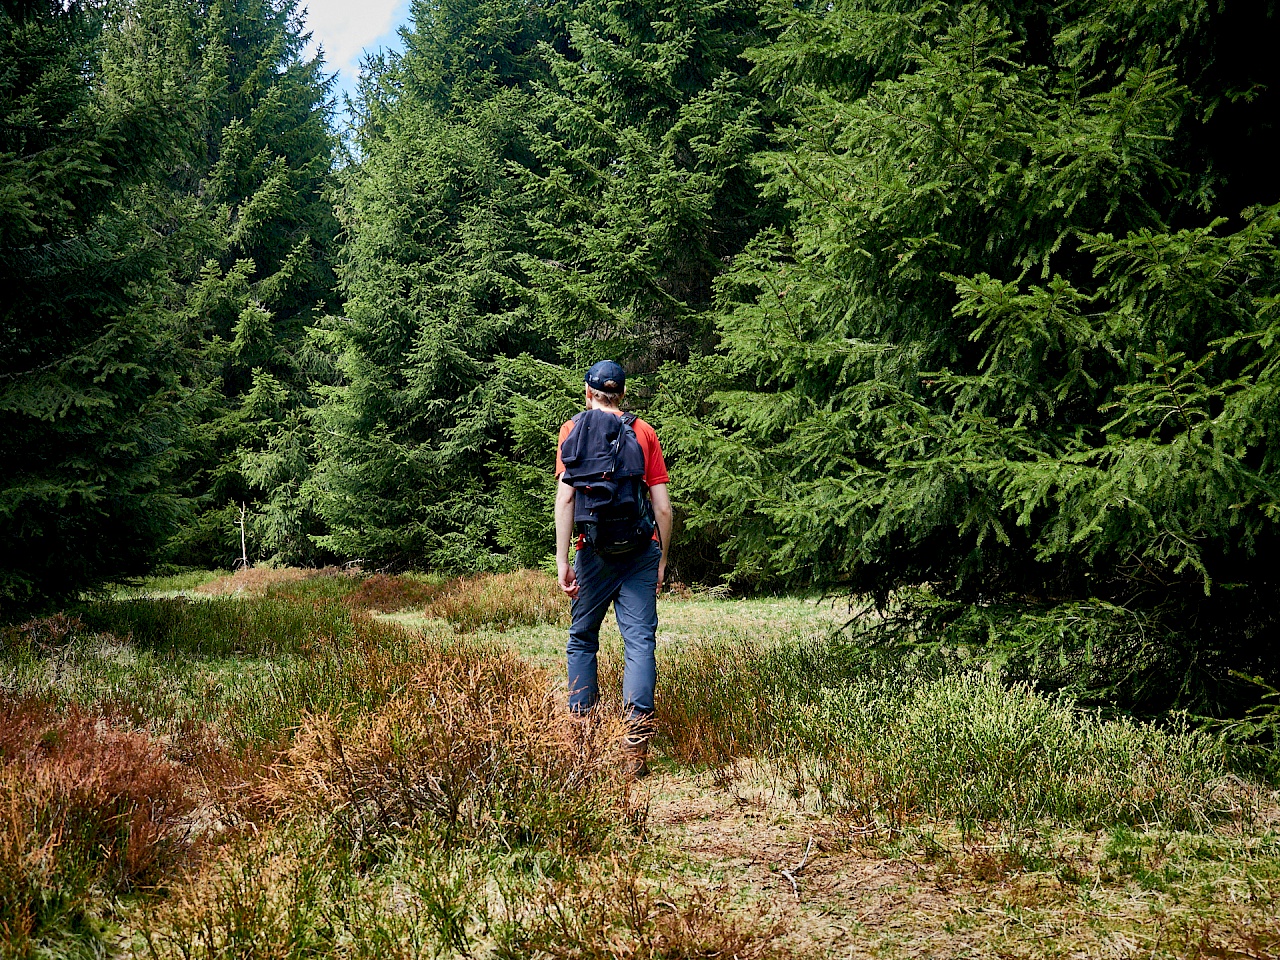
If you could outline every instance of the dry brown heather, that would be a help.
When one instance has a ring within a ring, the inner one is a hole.
[[[187,837],[188,815],[194,807],[189,770],[164,758],[162,745],[145,733],[118,729],[77,708],[57,712],[45,699],[6,696],[0,700],[0,933],[8,953],[23,955],[37,947],[51,922],[79,925],[90,911],[95,888],[121,893],[158,880],[181,857]]]
[[[249,568],[212,580],[195,588],[196,593],[208,596],[276,596],[296,599],[322,597],[338,598],[353,610],[388,613],[415,608],[422,610],[426,617],[448,620],[461,632],[485,627],[502,630],[515,626],[568,622],[565,599],[552,579],[538,571],[527,570],[436,580],[382,573],[365,574],[357,569],[330,567],[313,570],[286,568]]]
[[[553,579],[538,571],[522,570],[511,573],[462,578],[452,581],[424,609],[425,616],[449,620],[460,633],[487,627],[501,631],[520,626],[568,623],[568,606],[564,596]]]
[[[616,695],[585,725],[564,712],[561,669],[536,664],[567,608],[550,577],[533,571],[441,581],[330,571],[242,571],[207,588],[207,601],[133,599],[0,630],[0,956],[268,957],[723,958],[840,957],[1270,957],[1280,952],[1280,818],[1273,789],[1234,774],[1219,743],[1193,730],[1098,720],[1026,689],[1009,690],[983,676],[870,678],[854,671],[830,638],[839,613],[801,600],[732,601],[690,592],[661,608],[659,730],[652,778],[635,786],[621,779]],[[605,625],[605,688],[616,687],[620,660],[616,628]]]

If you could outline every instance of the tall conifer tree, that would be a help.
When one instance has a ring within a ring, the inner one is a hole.
[[[246,506],[254,555],[296,563],[314,561],[315,516],[301,488],[309,469],[309,378],[324,375],[322,358],[308,348],[305,329],[334,306],[333,258],[338,227],[329,195],[334,146],[329,129],[331,77],[325,77],[321,57],[303,57],[308,39],[297,0],[173,4],[140,0],[133,13],[141,21],[180,20],[190,41],[189,59],[200,90],[185,163],[170,170],[169,187],[176,207],[196,197],[193,215],[208,224],[209,241],[175,277],[187,294],[181,311],[197,326],[205,344],[201,372],[208,389],[196,442],[184,467],[191,515],[168,550],[173,560],[227,565],[240,553],[237,520]]]
[[[74,595],[81,589],[144,570],[160,541],[172,532],[177,506],[169,481],[176,451],[184,441],[190,395],[181,377],[190,362],[186,333],[168,310],[167,267],[188,250],[192,237],[155,201],[147,181],[173,156],[184,118],[185,80],[164,57],[151,58],[126,75],[113,72],[101,59],[103,19],[98,7],[49,1],[0,5],[0,291],[0,554],[0,605],[8,616]]]
[[[520,365],[511,369],[521,395],[512,422],[515,449],[502,463],[500,539],[520,562],[533,563],[545,558],[552,540],[553,479],[549,470],[559,423],[581,405],[581,374],[590,362],[609,355],[626,363],[631,404],[659,421],[663,411],[651,403],[664,378],[654,376],[665,361],[674,363],[668,377],[680,378],[682,366],[714,343],[714,284],[734,255],[779,212],[761,198],[751,157],[765,145],[775,112],[751,76],[743,51],[765,39],[754,0],[690,3],[659,0],[624,5],[586,0],[568,14],[568,44],[548,53],[551,76],[537,86],[537,113],[525,183],[532,246],[523,259],[530,297],[554,347],[559,366]],[[678,557],[692,558],[688,537]]]
[[[546,340],[527,306],[516,257],[527,245],[522,225],[526,205],[511,167],[526,162],[531,79],[546,74],[539,43],[555,40],[554,24],[542,7],[517,0],[457,0],[440,4],[416,3],[404,53],[374,67],[358,107],[357,162],[346,174],[343,203],[348,237],[342,271],[346,317],[333,319],[319,335],[340,369],[341,385],[325,392],[317,437],[322,455],[313,486],[331,532],[320,542],[340,555],[378,562],[472,568],[503,562],[493,553],[495,514],[488,460],[504,444],[504,405],[509,389],[496,374],[495,358],[546,353]]]
[[[1274,59],[1261,55],[1277,24],[1266,11],[1173,5],[846,2],[785,15],[782,41],[755,53],[764,74],[801,117],[764,162],[795,223],[757,238],[725,285],[724,359],[713,366],[721,381],[742,388],[714,396],[714,413],[679,433],[699,481],[698,520],[720,537],[742,574],[839,584],[884,598],[893,587],[932,583],[933,626],[953,630],[952,641],[1018,640],[1019,659],[1053,648],[1041,666],[1058,682],[1124,683],[1130,700],[1155,705],[1208,697],[1230,667],[1275,673],[1278,661],[1258,640],[1275,622],[1275,456],[1274,417],[1258,415],[1275,397],[1276,210],[1245,205],[1275,203],[1275,184],[1254,161],[1277,114]]]

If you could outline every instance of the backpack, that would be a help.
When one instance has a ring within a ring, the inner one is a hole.
[[[655,527],[647,487],[643,482],[645,470],[644,454],[633,428],[636,416],[630,413],[617,416],[607,411],[592,409],[574,416],[574,428],[561,446],[561,460],[566,468],[560,480],[575,487],[575,527],[596,552],[605,557],[623,557],[635,553],[651,541]]]

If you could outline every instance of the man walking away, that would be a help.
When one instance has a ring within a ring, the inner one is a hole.
[[[556,469],[559,480],[555,505],[558,584],[572,599],[572,619],[567,648],[570,711],[585,717],[598,701],[597,661],[600,625],[612,603],[624,645],[623,701],[629,728],[626,749],[629,776],[639,778],[648,775],[646,756],[652,729],[656,664],[657,597],[664,579],[671,534],[672,511],[667,489],[669,479],[657,435],[650,425],[621,409],[626,373],[618,363],[606,360],[594,364],[585,375],[585,411],[564,424],[560,430]],[[577,533],[577,548],[573,566],[567,561],[571,530]]]

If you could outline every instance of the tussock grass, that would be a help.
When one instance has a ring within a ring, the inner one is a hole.
[[[81,620],[38,621],[0,633],[0,652],[6,665],[6,687],[14,694],[46,696],[56,703],[83,706],[123,723],[168,736],[186,736],[189,731],[206,726],[236,752],[253,751],[288,740],[309,711],[357,712],[380,705],[409,683],[424,653],[415,638],[396,627],[353,612],[340,604],[316,606],[276,598],[203,600],[124,601],[122,611],[105,610],[97,624],[119,627],[142,623],[142,635],[127,631],[123,636],[90,628]],[[176,625],[168,639],[161,632],[165,623]]]
[[[882,681],[823,691],[818,703],[797,706],[781,749],[773,751],[785,765],[800,753],[812,753],[815,764],[791,763],[795,791],[812,789],[863,814],[902,818],[923,815],[974,824],[999,823],[1015,826],[1045,820],[1095,827],[1114,824],[1155,825],[1192,829],[1246,813],[1257,796],[1230,776],[1219,744],[1209,736],[1176,723],[1163,727],[1076,710],[1066,699],[1045,696],[1022,684],[1009,689],[988,675],[968,674],[934,680]]]
[[[155,878],[167,861],[176,856],[185,838],[184,819],[192,807],[186,772],[164,758],[160,744],[141,733],[118,730],[77,709],[58,715],[47,702],[30,699],[0,700],[0,931],[6,951],[20,956],[51,940],[92,941],[97,933],[92,911],[97,888],[123,892]]]
[[[270,788],[280,805],[325,817],[354,850],[378,844],[382,839],[425,827],[436,830],[447,845],[467,840],[535,845],[567,856],[592,850],[609,835],[620,813],[619,762],[602,762],[621,739],[622,724],[585,725],[566,714],[546,674],[509,652],[458,644],[419,648],[424,654],[407,689],[375,708],[352,718],[328,713],[308,716]]]
[[[569,602],[552,577],[540,570],[521,570],[510,573],[488,574],[456,579],[445,585],[440,594],[426,606],[426,616],[447,620],[460,632],[489,628],[504,631],[514,627],[547,624],[567,625],[569,621]]]
[[[923,816],[1017,825],[1045,818],[1082,825],[1159,823],[1190,828],[1248,813],[1258,794],[1231,777],[1220,742],[1177,722],[1162,727],[1123,719],[1105,719],[1023,685],[1010,688],[986,674],[872,679],[858,674],[853,653],[839,643],[771,644],[740,638],[690,646],[667,657],[661,666],[656,718],[664,749],[680,762],[725,765],[748,755],[766,758],[791,791],[858,814],[899,820]],[[619,664],[611,662],[606,671],[610,690]]]

